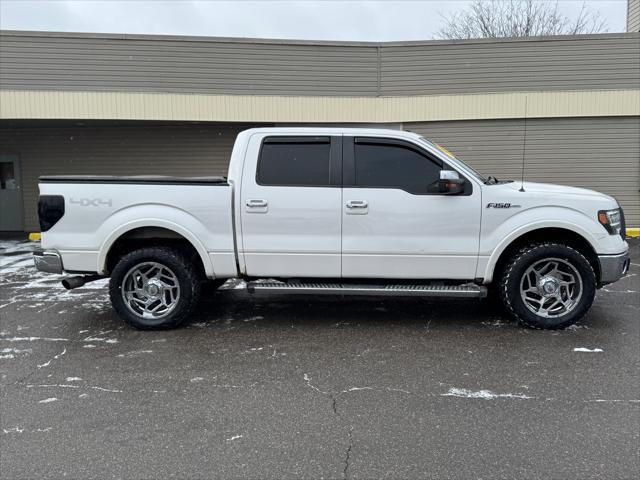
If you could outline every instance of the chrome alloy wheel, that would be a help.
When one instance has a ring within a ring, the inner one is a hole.
[[[575,267],[565,260],[557,258],[548,258],[537,261],[526,270],[521,280],[520,287],[521,298],[526,306],[536,315],[547,318],[553,318],[562,316],[572,311],[578,304],[582,296],[583,288],[582,277]]]
[[[180,298],[180,289],[178,279],[172,270],[158,262],[144,262],[133,267],[125,275],[122,284],[122,295],[125,304],[132,313],[147,319],[158,319],[164,317],[174,310]]]

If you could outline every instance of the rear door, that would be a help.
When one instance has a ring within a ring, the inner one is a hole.
[[[438,180],[442,169],[451,171],[451,167],[418,145],[401,139],[354,137],[344,136],[343,240],[343,277],[393,278],[400,279],[474,279],[477,264],[481,213],[481,190],[469,180],[465,192],[457,195],[449,195],[429,193],[427,187]]]
[[[245,158],[240,195],[241,220],[240,247],[245,273],[250,276],[291,277],[315,276],[320,277],[341,277],[341,209],[342,197],[341,184],[342,168],[341,163],[342,151],[342,136],[289,135],[285,136],[260,133],[250,138]]]

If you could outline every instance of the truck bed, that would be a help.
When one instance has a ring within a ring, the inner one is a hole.
[[[233,237],[232,212],[232,188],[225,177],[182,177],[149,175],[135,176],[106,176],[64,175],[60,176],[41,176],[39,184],[41,199],[45,196],[60,196],[64,198],[64,215],[48,231],[43,231],[42,248],[58,250],[62,256],[65,270],[104,273],[106,255],[113,243],[124,234],[143,236],[148,236],[149,228],[156,235],[166,233],[187,239],[196,249],[202,258],[206,274],[210,277],[217,275],[233,276],[237,275]],[[213,270],[214,259],[219,272]]]

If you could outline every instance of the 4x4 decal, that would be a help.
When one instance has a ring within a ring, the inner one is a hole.
[[[112,200],[110,199],[105,200],[98,198],[82,198],[78,200],[74,199],[75,198],[70,198],[69,203],[78,205],[83,207],[90,206],[98,207],[101,206],[107,206],[112,207]]]

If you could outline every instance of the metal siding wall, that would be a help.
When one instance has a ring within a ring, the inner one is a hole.
[[[375,95],[377,91],[377,52],[375,47],[307,45],[212,41],[148,40],[139,39],[63,37],[0,35],[0,86],[4,89],[99,91],[178,92],[218,94],[329,95]]]
[[[407,44],[317,44],[275,41],[238,41],[207,39],[145,38],[101,35],[19,34],[8,32],[0,35],[0,89],[23,90],[107,91],[277,95],[352,96],[401,95],[556,90],[637,88],[640,83],[640,34],[598,35],[521,40],[430,42]]]
[[[487,92],[639,88],[640,82],[640,37],[634,34],[622,37],[591,37],[587,39],[572,39],[518,41],[512,42],[504,41],[471,43],[467,42],[410,46],[382,47],[381,95],[408,95]]]
[[[627,9],[627,32],[640,32],[640,0],[628,0]]]
[[[615,196],[624,208],[628,227],[640,227],[640,117],[529,119],[527,125],[525,180],[569,185],[593,189]],[[405,130],[417,132],[432,140],[445,146],[482,173],[500,178],[519,179],[521,174],[524,126],[523,120],[488,120],[474,121],[419,123],[409,123],[404,125]]]
[[[0,128],[0,153],[18,153],[21,162],[23,181],[23,196],[26,230],[39,230],[37,218],[37,199],[38,195],[37,180],[40,175],[70,174],[89,175],[129,175],[152,174],[181,176],[220,175],[226,176],[233,143],[238,132],[249,127],[245,125],[223,126],[193,126],[68,127],[26,128]]]

